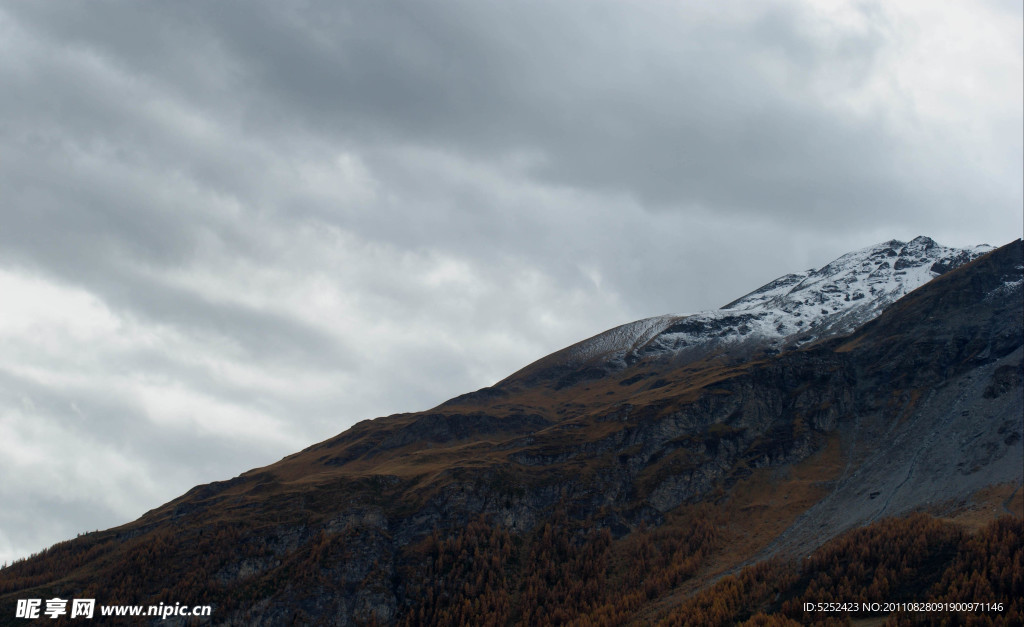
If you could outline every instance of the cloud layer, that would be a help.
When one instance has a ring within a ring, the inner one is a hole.
[[[926,234],[946,244],[1004,243],[1022,235],[1022,8],[996,3],[768,2],[742,8],[667,2],[463,2],[329,3],[0,3],[0,429],[0,561],[13,559],[80,532],[124,522],[192,487],[258,467],[373,416],[421,409],[495,381],[551,351],[620,323],[645,316],[718,307],[782,273],[822,264],[843,253],[881,240]]]

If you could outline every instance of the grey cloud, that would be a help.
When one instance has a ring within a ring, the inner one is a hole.
[[[38,413],[67,433],[68,437],[85,443],[94,440],[111,444],[140,460],[158,467],[170,468],[180,466],[178,472],[195,482],[205,475],[192,470],[196,460],[216,466],[228,459],[240,471],[246,469],[263,455],[273,452],[274,448],[251,438],[207,435],[200,437],[190,428],[168,429],[154,423],[137,401],[116,389],[94,389],[82,385],[60,386],[45,384],[0,368],[0,395],[6,408],[16,407]],[[188,376],[176,377],[174,371],[154,369],[146,374],[153,378],[190,383]],[[94,381],[109,383],[116,382],[117,371],[105,374]],[[223,384],[217,388],[216,394],[227,400]],[[145,366],[144,360],[124,365],[130,368]],[[87,446],[83,444],[82,453],[89,454]],[[243,406],[254,403],[250,398]],[[191,460],[182,466],[182,460]]]
[[[85,284],[117,311],[178,327],[185,333],[201,338],[229,337],[234,340],[249,358],[300,362],[305,364],[339,368],[351,367],[353,357],[337,339],[299,320],[277,313],[231,302],[216,302],[191,290],[167,283],[152,274],[136,271],[131,256],[114,256],[103,259],[97,251],[98,242],[84,242],[79,238],[72,238],[73,246],[63,247],[63,233],[48,241],[50,235],[40,234],[44,249],[52,246],[58,251],[51,255],[45,269],[60,280]],[[6,255],[8,261],[21,262],[34,269],[24,257],[11,253],[11,245]]]
[[[857,119],[823,105],[813,87],[823,74],[836,85],[863,83],[884,40],[881,24],[874,32],[825,43],[810,40],[800,29],[801,9],[776,7],[755,21],[740,20],[712,26],[684,19],[665,26],[657,14],[634,19],[623,5],[607,6],[599,38],[582,31],[594,25],[581,21],[573,10],[546,8],[533,14],[506,15],[492,5],[407,5],[382,12],[357,4],[344,19],[307,14],[283,26],[266,17],[256,27],[229,19],[220,25],[239,58],[251,62],[255,91],[269,107],[253,114],[269,116],[261,126],[299,124],[309,133],[329,133],[349,141],[421,144],[490,158],[520,151],[540,155],[534,174],[541,182],[631,194],[650,207],[685,211],[697,206],[743,214],[763,212],[814,221],[821,226],[871,223],[895,206],[913,214],[952,209],[945,200],[956,192],[950,164],[931,162],[930,146],[910,143],[879,114]],[[923,166],[934,171],[928,188],[913,184],[906,171]],[[778,61],[784,80],[755,69],[765,56]],[[611,26],[618,21],[632,24],[634,32]],[[637,45],[636,30],[651,41]],[[294,121],[282,112],[302,112]]]
[[[19,406],[31,422],[30,432],[45,424],[48,439],[31,442],[34,457],[50,452],[54,459],[39,459],[24,466],[18,463],[19,451],[8,451],[4,464],[5,478],[0,489],[7,505],[0,514],[0,540],[5,538],[23,552],[39,550],[58,539],[99,528],[113,527],[142,514],[145,510],[181,494],[194,485],[239,472],[275,458],[280,452],[265,442],[230,436],[199,435],[190,430],[174,430],[152,423],[139,406],[110,389],[63,388],[46,385],[0,370],[0,404],[6,410]],[[0,543],[0,554],[8,550]],[[25,475],[11,474],[20,469]]]
[[[660,24],[658,14],[635,21],[621,5],[608,9],[601,40],[585,33],[572,10],[546,9],[532,19],[502,15],[495,7],[407,4],[391,11],[369,11],[361,4],[346,21],[312,16],[300,25],[317,35],[296,37],[268,19],[253,28],[234,19],[222,23],[240,58],[252,60],[259,93],[289,112],[302,111],[307,130],[367,141],[412,142],[488,155],[517,150],[538,152],[542,161],[536,173],[544,182],[635,194],[643,203],[684,209],[697,205],[733,211],[798,213],[809,199],[823,211],[861,210],[865,220],[877,217],[870,208],[905,204],[898,159],[909,157],[877,119],[856,124],[822,108],[808,87],[827,52],[800,35],[793,10],[776,9],[762,19],[706,29],[699,23]],[[755,70],[759,56],[776,53],[791,79],[782,85]],[[624,38],[610,23],[623,18],[653,42],[644,45]],[[870,57],[877,39],[841,45],[845,57]],[[269,123],[289,122],[271,110]],[[721,43],[746,41],[744,48]],[[493,36],[497,27],[509,34]]]
[[[295,137],[326,137],[361,150],[397,145],[419,145],[490,160],[521,152],[535,155],[539,161],[529,171],[537,182],[632,195],[647,208],[688,212],[697,207],[742,215],[769,213],[812,222],[825,229],[839,223],[867,226],[896,206],[909,215],[954,211],[970,184],[952,164],[931,161],[928,146],[910,143],[879,114],[856,118],[822,104],[817,82],[841,86],[865,83],[888,36],[883,22],[864,33],[841,33],[825,41],[807,35],[808,8],[790,4],[765,5],[753,18],[737,15],[718,20],[670,13],[662,4],[649,11],[618,5],[531,5],[532,11],[478,3],[399,3],[384,9],[370,3],[335,5],[313,3],[304,10],[247,5],[245,12],[228,2],[214,6],[187,4],[128,10],[119,4],[107,11],[36,9],[39,28],[97,50],[222,117],[241,106],[242,132],[294,150]],[[182,38],[201,49],[221,52],[230,69],[220,90],[198,89],[180,71],[195,64],[191,56],[172,64]],[[195,162],[193,176],[201,180],[218,171],[233,194],[246,187],[246,170],[226,152]],[[135,23],[160,25],[152,42],[127,33]],[[906,172],[923,168],[930,178],[928,186],[916,185]],[[760,68],[763,62],[775,63],[780,77]],[[171,166],[190,162],[183,154]]]

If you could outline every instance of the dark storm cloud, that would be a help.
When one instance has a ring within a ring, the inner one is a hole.
[[[822,218],[857,210],[857,219],[876,220],[881,207],[934,203],[942,194],[909,193],[901,164],[917,156],[875,112],[859,120],[823,106],[813,86],[827,74],[840,74],[839,89],[865,80],[884,39],[881,27],[822,41],[805,32],[807,6],[777,5],[711,22],[705,14],[677,15],[663,4],[641,7],[603,3],[514,6],[485,3],[393,3],[312,3],[281,9],[277,4],[216,4],[118,5],[105,12],[91,7],[30,7],[54,38],[82,43],[185,96],[237,114],[243,130],[272,138],[296,132],[363,144],[418,144],[490,159],[520,152],[537,156],[532,174],[551,183],[630,194],[655,207],[684,210],[698,207]],[[192,47],[224,54],[222,86],[212,85]]]
[[[91,6],[17,5],[17,15],[54,41],[87,50],[167,96],[190,103],[214,126],[230,129],[230,139],[206,145],[161,129],[111,93],[100,94],[94,115],[66,105],[58,113],[84,142],[93,135],[142,152],[130,155],[257,206],[261,201],[261,157],[246,142],[272,147],[286,155],[311,157],[311,144],[326,139],[363,155],[386,183],[404,173],[394,171],[393,149],[408,145],[497,164],[522,157],[518,175],[537,183],[633,196],[645,210],[776,216],[822,229],[872,225],[898,207],[905,223],[925,214],[950,214],[966,203],[1007,202],[1007,192],[977,190],[980,164],[935,158],[932,144],[908,140],[891,114],[900,103],[868,107],[855,115],[827,99],[863,89],[878,72],[879,56],[894,43],[891,28],[870,4],[857,9],[867,26],[814,33],[812,6],[775,2],[739,12],[684,11],[670,4],[546,3],[508,5],[493,3],[311,3],[285,7],[272,3],[226,3],[108,4],[103,11]],[[494,213],[486,200],[461,209],[456,200],[417,221],[430,227],[416,235],[444,240],[453,220]],[[321,211],[315,217],[357,229],[371,229],[390,212],[379,206],[367,217]],[[188,249],[171,228],[148,254]],[[41,78],[69,103],[83,90]],[[139,241],[131,220],[124,220],[124,240]],[[287,207],[292,213],[312,211],[308,203]]]
[[[487,3],[446,4],[402,3],[386,9],[358,3],[329,16],[317,11],[285,20],[253,10],[241,21],[231,12],[217,27],[238,59],[246,60],[255,94],[268,96],[254,112],[264,126],[295,123],[352,140],[423,144],[492,158],[519,151],[537,156],[534,175],[552,183],[633,194],[646,204],[671,208],[714,207],[720,211],[759,211],[797,215],[811,209],[835,211],[906,203],[900,187],[896,139],[874,120],[849,120],[822,108],[809,87],[818,74],[841,66],[856,81],[881,43],[879,33],[831,43],[829,51],[799,31],[799,9],[778,7],[759,17],[709,24],[694,15],[665,24],[660,13],[619,5],[534,5],[535,11],[512,11]],[[765,63],[775,64],[781,78],[763,70]]]

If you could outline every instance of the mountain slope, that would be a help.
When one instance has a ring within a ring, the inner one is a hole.
[[[892,240],[843,255],[821,268],[783,276],[715,311],[690,314],[660,316],[622,325],[560,351],[526,368],[525,372],[535,372],[540,368],[574,370],[576,375],[562,383],[573,383],[580,378],[597,377],[610,370],[618,370],[646,359],[694,360],[714,355],[725,355],[747,359],[760,353],[771,354],[822,339],[848,333],[879,315],[885,308],[929,281],[992,250],[987,244],[962,250],[943,246],[922,235],[908,242]]]
[[[578,355],[579,344],[541,360],[489,388],[454,399],[432,410],[366,421],[329,440],[228,481],[204,485],[122,527],[83,536],[0,572],[0,623],[9,619],[15,598],[93,595],[103,603],[213,603],[215,624],[451,623],[489,616],[501,624],[655,621],[720,574],[762,557],[804,555],[831,537],[885,517],[920,510],[946,515],[992,502],[1018,510],[1022,470],[1022,246],[1020,240],[969,262],[977,251],[947,253],[920,237],[900,247],[885,245],[843,257],[818,271],[783,279],[703,317],[644,320],[587,341],[614,348]],[[829,310],[841,315],[815,315],[815,342],[783,334],[737,352],[707,326],[736,315],[809,317],[807,307]],[[872,297],[893,299],[881,315],[853,297],[885,261],[866,274],[865,258],[907,259]],[[681,352],[672,327],[700,322],[714,349]],[[927,276],[960,264],[901,299],[893,296]],[[844,284],[849,301],[826,287]],[[994,518],[988,510],[971,515]]]

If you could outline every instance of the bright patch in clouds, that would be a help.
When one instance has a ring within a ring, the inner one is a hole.
[[[29,341],[34,348],[44,348],[52,351],[65,350],[70,343],[83,343],[117,339],[122,322],[110,312],[101,301],[82,289],[59,286],[43,280],[0,269],[0,292],[3,296],[3,309],[0,318],[0,341],[14,343],[20,340]]]

